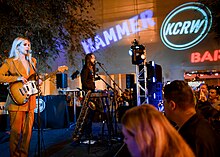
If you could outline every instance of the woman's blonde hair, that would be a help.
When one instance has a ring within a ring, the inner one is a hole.
[[[140,106],[134,107],[126,111],[121,120],[122,124],[127,130],[135,139],[142,157],[168,157],[172,156],[185,157],[193,157],[194,155],[190,148],[163,114],[157,110],[154,106],[146,104]]]
[[[23,41],[27,41],[30,42],[30,40],[22,37],[16,37],[18,38],[14,39],[11,49],[9,53],[9,58],[14,58],[15,60],[19,58],[19,52],[17,48]],[[31,55],[29,52],[28,59],[30,62],[31,60]]]

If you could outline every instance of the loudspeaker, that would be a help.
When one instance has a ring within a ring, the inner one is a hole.
[[[153,82],[148,82],[147,84],[148,92],[149,104],[151,104],[158,108],[159,101],[160,102],[161,102],[163,98],[162,96],[162,92],[163,84],[161,82],[151,83]]]
[[[134,74],[126,74],[126,88],[129,89],[134,87]]]
[[[56,82],[57,88],[67,88],[68,84],[67,78],[67,74],[65,73],[59,73],[57,74],[56,75]]]
[[[153,82],[153,77],[155,80],[155,82],[162,82],[162,67],[160,65],[156,64],[153,63],[155,62],[150,61],[147,65],[147,79],[149,82]]]

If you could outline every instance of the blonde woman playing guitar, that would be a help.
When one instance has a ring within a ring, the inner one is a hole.
[[[10,119],[10,143],[9,141],[10,149],[10,156],[19,156],[28,157],[28,153],[29,149],[30,141],[32,134],[32,130],[34,119],[34,110],[36,107],[36,93],[33,92],[34,90],[30,89],[35,83],[41,84],[42,80],[39,79],[39,82],[34,81],[27,87],[23,87],[29,83],[31,76],[35,74],[36,59],[32,57],[30,52],[31,50],[31,44],[29,40],[21,37],[17,37],[13,42],[11,49],[9,53],[9,57],[3,62],[0,68],[0,83],[9,83],[9,93],[5,105],[5,109],[8,110]],[[25,99],[20,101],[20,98]],[[32,92],[29,91],[27,89],[31,90]]]

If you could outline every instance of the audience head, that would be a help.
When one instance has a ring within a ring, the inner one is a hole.
[[[219,88],[215,87],[216,86],[211,86],[209,89],[209,100],[212,101],[217,101],[219,98],[219,92],[220,94]]]
[[[137,106],[130,109],[126,111],[121,120],[122,124],[122,131],[124,135],[124,141],[127,145],[128,149],[130,153],[133,157],[162,157],[179,156],[177,157],[186,156],[194,156],[191,150],[178,133],[162,113],[158,111],[155,107],[151,105],[145,104],[146,105]]]
[[[176,122],[179,117],[185,114],[181,114],[190,110],[192,110],[194,113],[195,111],[195,102],[194,95],[192,89],[188,84],[187,82],[180,80],[176,80],[168,84],[164,87],[164,108],[166,116],[172,121]]]
[[[200,89],[199,87],[200,92],[203,92],[205,96],[208,96],[208,85],[204,83],[200,84]]]
[[[192,89],[188,84],[187,82],[180,80],[176,80],[168,84],[164,87],[164,99],[169,103],[170,101],[174,101],[178,106],[180,108],[184,110],[188,108],[194,107],[195,105],[194,101],[194,97]]]

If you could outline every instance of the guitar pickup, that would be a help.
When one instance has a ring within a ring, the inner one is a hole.
[[[29,86],[24,86],[26,87],[23,87],[26,93],[29,91],[30,91]]]
[[[24,95],[26,92],[25,93],[24,88],[20,88],[19,90],[22,95],[23,97]]]

